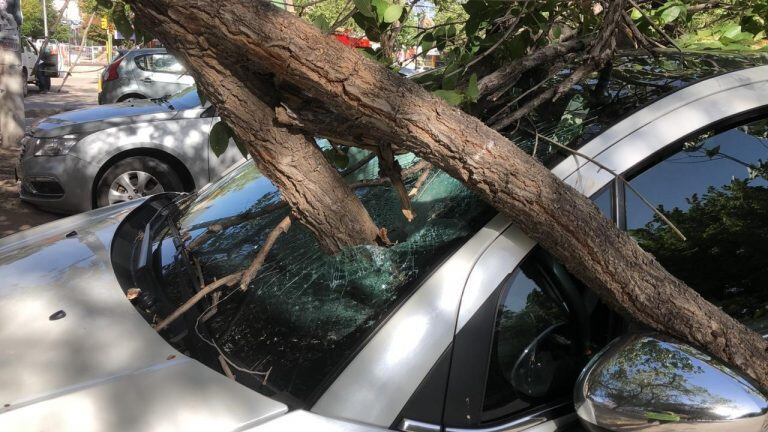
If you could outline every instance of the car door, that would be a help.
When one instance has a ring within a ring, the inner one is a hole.
[[[167,53],[151,53],[135,57],[135,62],[137,69],[134,73],[134,77],[139,86],[143,88],[146,95],[152,98],[174,94],[195,83],[191,76],[187,74],[186,69],[179,63],[175,57]]]
[[[509,226],[478,260],[466,283],[456,324],[457,329],[452,346],[432,370],[401,414],[399,429],[406,431],[429,430],[465,431],[514,430],[547,431],[574,422],[571,394],[578,375],[590,356],[620,332],[620,323],[591,291],[574,278],[549,254],[513,226]],[[606,187],[592,197],[605,216],[613,219],[611,188]],[[439,410],[429,404],[442,399],[446,398]],[[433,391],[431,398],[425,391]]]

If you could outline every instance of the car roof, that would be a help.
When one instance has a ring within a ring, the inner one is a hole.
[[[620,52],[614,59],[607,75],[600,76],[597,72],[571,88],[568,93],[557,101],[541,105],[529,115],[532,121],[522,121],[504,128],[499,131],[529,154],[536,148],[536,157],[550,169],[569,155],[565,150],[536,140],[534,131],[574,150],[578,150],[601,133],[638,110],[672,93],[709,78],[742,69],[768,64],[768,53],[743,54],[664,51],[654,56],[644,51]],[[544,89],[559,84],[576,65],[568,65],[554,78],[545,83]],[[519,95],[511,92],[497,106],[503,106]],[[483,112],[478,116],[485,121],[494,112]]]
[[[137,49],[129,51],[124,55],[126,56],[133,56],[145,54],[167,53],[167,50],[164,48],[139,48],[141,49]]]

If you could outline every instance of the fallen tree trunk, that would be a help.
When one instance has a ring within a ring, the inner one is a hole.
[[[189,3],[183,0],[132,0],[138,14],[155,27],[157,36],[171,47],[180,51],[202,86],[215,95],[226,119],[236,114],[228,106],[241,97],[242,90],[220,85],[218,75],[227,74],[263,101],[275,98],[274,88],[261,84],[253,86],[254,74],[243,73],[242,62],[254,62],[260,71],[274,74],[280,102],[288,107],[280,118],[305,132],[371,146],[383,141],[412,152],[459,179],[509,217],[524,232],[552,253],[576,276],[596,292],[611,307],[628,318],[701,347],[741,370],[768,390],[768,343],[708,302],[669,273],[649,254],[640,249],[634,240],[603,217],[589,199],[567,185],[501,135],[419,87],[319,33],[314,27],[262,1],[246,0]],[[241,131],[250,127],[243,118],[232,125],[242,138],[257,139]],[[274,167],[277,171],[292,168],[283,165]]]
[[[298,221],[312,232],[323,250],[334,254],[346,246],[377,243],[380,239],[380,232],[355,194],[346,184],[340,174],[327,161],[312,139],[300,134],[291,133],[284,128],[274,125],[274,110],[250,93],[238,80],[232,78],[216,58],[201,54],[188,59],[188,66],[200,71],[197,75],[198,84],[211,98],[235,133],[236,139],[245,144],[259,170],[276,185]]]

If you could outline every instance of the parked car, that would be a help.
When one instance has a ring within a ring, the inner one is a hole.
[[[119,57],[106,67],[100,78],[100,91],[98,97],[99,104],[106,104],[124,101],[130,99],[145,99],[158,98],[174,94],[194,84],[194,80],[177,60],[163,48],[149,48],[128,51],[125,55]]]
[[[432,171],[413,200],[416,219],[407,223],[389,185],[356,190],[367,209],[395,243],[392,247],[359,246],[329,257],[320,250],[308,231],[297,225],[278,238],[258,275],[244,292],[236,285],[204,300],[158,334],[151,326],[167,316],[204,284],[243,271],[287,209],[277,206],[280,192],[249,163],[244,163],[195,194],[164,193],[63,219],[0,240],[0,301],[2,361],[0,367],[0,430],[58,430],[438,431],[721,430],[762,430],[768,410],[765,394],[708,355],[660,335],[629,333],[627,324],[542,248],[462,184],[439,170]],[[768,261],[767,242],[768,186],[762,167],[768,153],[768,67],[730,57],[689,58],[684,69],[673,56],[659,59],[633,57],[615,60],[609,82],[591,80],[574,88],[559,105],[547,105],[533,114],[539,131],[590,158],[574,157],[518,128],[505,131],[523,148],[534,153],[560,178],[592,199],[605,216],[633,235],[674,274],[753,330],[768,335]],[[626,185],[592,161],[612,169],[661,209],[689,236],[681,242]],[[376,159],[348,176],[350,183],[379,175]],[[406,168],[418,159],[404,154],[398,160]]]
[[[136,100],[61,113],[45,119],[35,125],[22,140],[22,149],[18,175],[21,180],[20,196],[22,200],[51,211],[66,213],[74,213],[138,198],[163,191],[191,191],[220,177],[224,170],[243,158],[233,145],[218,158],[210,149],[208,139],[211,127],[219,120],[210,104],[202,106],[195,87],[191,87],[171,97],[146,100]]]

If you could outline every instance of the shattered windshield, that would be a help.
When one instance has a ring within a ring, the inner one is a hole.
[[[403,215],[397,195],[389,184],[359,187],[361,180],[378,178],[378,162],[375,158],[345,178],[356,185],[356,192],[378,226],[387,228],[392,247],[364,246],[347,248],[336,255],[323,254],[308,230],[296,223],[276,241],[263,266],[244,292],[237,287],[225,287],[200,306],[197,332],[216,346],[226,358],[236,379],[256,390],[296,407],[310,406],[366,339],[419,285],[426,276],[488,221],[496,212],[456,180],[438,170],[430,170],[412,200],[415,218],[410,224]],[[288,214],[275,187],[248,161],[216,185],[200,193],[180,221],[181,231],[206,283],[243,270],[248,267],[270,231]],[[169,254],[161,264],[168,297],[178,305],[185,301],[183,285],[188,284],[187,271],[179,255]],[[397,157],[405,172],[417,162],[411,155]],[[410,190],[425,171],[417,171],[406,177],[406,187]],[[366,157],[363,151],[352,151],[350,166]]]

